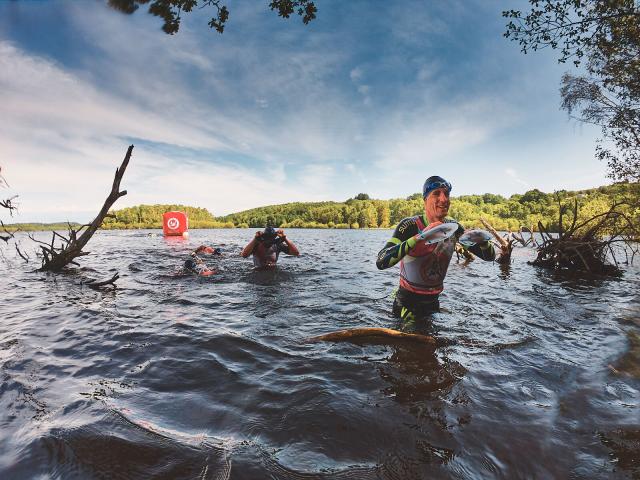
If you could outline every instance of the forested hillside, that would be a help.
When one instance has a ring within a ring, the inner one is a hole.
[[[172,204],[164,204],[160,205],[142,205],[115,210],[110,212],[110,217],[106,217],[101,228],[108,229],[126,229],[149,228],[162,228],[162,214],[169,211],[181,211],[187,213],[190,228],[215,228],[234,227],[233,223],[217,221],[207,209],[203,208]]]
[[[480,227],[480,217],[486,218],[497,230],[515,230],[521,226],[536,227],[539,220],[553,231],[557,229],[559,206],[558,200],[566,203],[577,197],[582,217],[592,216],[607,209],[613,201],[627,199],[638,201],[640,197],[640,184],[621,183],[592,189],[573,192],[567,191],[545,193],[535,189],[506,198],[495,194],[472,195],[452,197],[449,216],[459,221],[466,227]],[[236,213],[218,218],[223,222],[232,222],[236,227],[259,227],[269,224],[282,227],[323,228],[387,228],[396,224],[404,217],[422,213],[424,209],[422,195],[418,193],[403,199],[376,200],[363,193],[345,202],[295,203],[262,207]],[[640,212],[629,212],[638,218]]]
[[[370,199],[368,195],[361,194],[344,202],[300,202],[260,207],[216,218],[207,209],[178,205],[143,205],[113,211],[114,218],[106,218],[102,228],[162,228],[162,213],[172,210],[184,211],[188,214],[190,228],[248,227],[259,228],[269,224],[277,227],[290,228],[389,228],[405,217],[423,213],[423,200],[421,194],[417,193],[406,198],[384,200]],[[578,199],[582,217],[592,216],[607,209],[612,202],[625,199],[637,202],[640,197],[640,183],[620,183],[587,190],[546,193],[534,189],[521,194],[514,194],[508,198],[490,193],[452,197],[449,216],[459,221],[467,228],[481,226],[479,219],[485,217],[497,230],[515,230],[523,226],[536,228],[539,220],[553,231],[557,229],[559,202],[566,203]],[[627,212],[638,220],[640,213],[637,208]]]

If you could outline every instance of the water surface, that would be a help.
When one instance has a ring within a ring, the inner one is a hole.
[[[82,269],[63,274],[32,273],[37,264],[25,265],[15,260],[1,263],[2,295],[0,330],[0,478],[200,478],[204,479],[621,478],[640,478],[640,382],[637,377],[640,345],[640,268],[631,266],[621,279],[573,279],[544,272],[526,264],[534,251],[517,248],[510,268],[477,260],[468,264],[452,260],[441,301],[442,311],[433,316],[432,332],[453,344],[436,349],[406,343],[306,343],[303,339],[346,327],[393,327],[390,296],[398,281],[398,267],[378,272],[374,258],[391,231],[288,230],[303,254],[298,258],[282,256],[276,271],[253,271],[252,262],[237,255],[254,231],[238,230],[194,230],[189,241],[148,236],[146,231],[98,232],[86,248],[93,253],[81,259]],[[188,253],[200,244],[224,245],[225,257],[208,263],[222,272],[206,279],[183,274],[180,268]],[[107,278],[119,271],[118,289],[95,292],[82,283],[84,278]]]

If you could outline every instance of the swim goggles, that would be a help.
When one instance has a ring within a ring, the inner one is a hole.
[[[431,181],[425,184],[423,188],[423,198],[425,198],[430,192],[439,188],[446,188],[449,193],[452,189],[451,184],[447,181],[441,178],[440,179]]]

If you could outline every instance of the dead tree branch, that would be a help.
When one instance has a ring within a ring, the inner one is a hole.
[[[0,201],[0,207],[4,208],[9,210],[10,215],[13,216],[14,211],[17,211],[17,207],[13,202],[18,196],[19,195],[15,195],[7,199],[1,200]]]
[[[510,235],[507,236],[508,239],[503,238],[484,218],[480,218],[481,222],[494,237],[498,241],[501,251],[499,256],[496,260],[497,263],[502,264],[511,264],[511,252],[512,254],[514,240],[510,238],[509,239]]]
[[[89,224],[84,225],[75,230],[69,224],[69,229],[68,238],[56,232],[53,232],[50,244],[39,241],[43,257],[42,265],[39,271],[59,271],[69,264],[74,263],[74,259],[80,256],[86,255],[90,252],[83,252],[82,250],[100,226],[112,205],[121,197],[127,194],[126,190],[120,192],[120,183],[127,167],[133,150],[133,144],[128,149],[124,159],[120,167],[116,170],[111,191],[95,219]],[[56,248],[55,243],[57,236],[61,241],[60,246]],[[79,236],[77,235],[86,228]]]
[[[631,211],[638,206],[627,202],[614,202],[607,211],[594,215],[583,221],[578,221],[579,212],[578,203],[576,199],[571,210],[572,217],[571,226],[566,229],[562,229],[562,217],[570,208],[565,205],[560,205],[560,231],[557,238],[552,237],[540,222],[539,229],[543,241],[537,246],[538,251],[537,256],[530,264],[550,269],[587,272],[606,275],[619,275],[621,271],[614,247],[618,243],[624,250],[625,258],[629,258],[629,250],[634,258],[639,248],[636,241],[639,233],[638,226],[625,212],[623,206],[631,207]],[[621,253],[618,249],[617,254]]]

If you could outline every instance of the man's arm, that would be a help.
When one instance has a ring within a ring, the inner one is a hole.
[[[245,246],[241,253],[241,257],[247,258],[253,251],[259,240],[259,238],[263,232],[257,231],[253,239]]]
[[[399,223],[394,232],[392,237],[378,254],[376,264],[377,268],[381,270],[388,268],[396,264],[416,245],[418,238],[416,238],[419,234],[417,225],[415,219],[410,217],[404,219]]]
[[[281,240],[284,245],[281,246],[281,251],[287,254],[295,256],[299,256],[300,252],[296,246],[292,241],[288,239],[283,230],[278,230],[277,234],[281,239]]]

